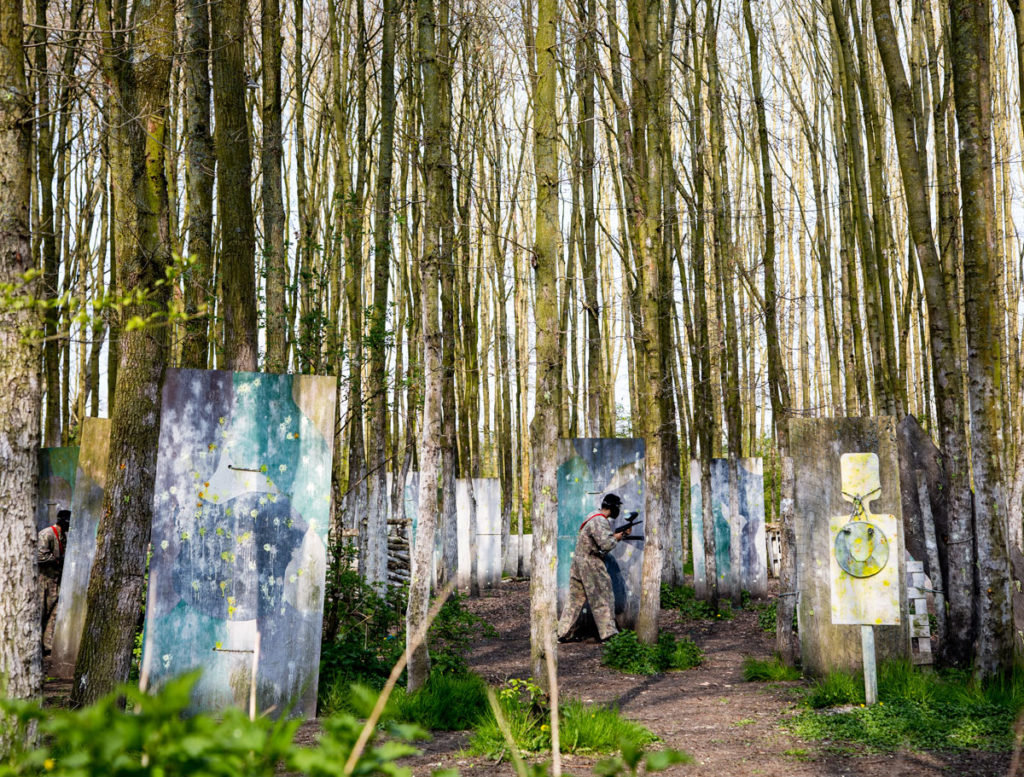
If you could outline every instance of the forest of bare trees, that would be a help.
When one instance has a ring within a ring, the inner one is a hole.
[[[41,683],[31,558],[36,449],[74,442],[87,415],[112,418],[109,474],[73,700],[88,703],[127,678],[145,573],[163,374],[168,367],[319,373],[339,377],[332,531],[357,530],[361,573],[375,586],[387,585],[386,514],[408,472],[420,473],[419,526],[407,612],[410,637],[428,614],[430,551],[437,531],[453,570],[455,478],[499,477],[505,528],[533,527],[533,675],[540,678],[554,641],[555,456],[559,437],[645,437],[647,547],[638,636],[656,640],[659,581],[678,582],[683,572],[662,549],[684,537],[689,460],[763,455],[776,519],[791,417],[913,414],[943,450],[949,514],[949,636],[942,660],[992,675],[1013,661],[1010,548],[1024,548],[1024,11],[1019,0],[606,0],[259,0],[3,0],[0,12],[0,618],[0,668],[13,695],[32,695]],[[409,662],[410,689],[429,677],[429,659],[422,645]],[[792,619],[792,601],[779,600],[780,624]]]

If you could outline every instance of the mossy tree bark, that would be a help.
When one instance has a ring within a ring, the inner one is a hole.
[[[210,6],[212,22],[212,60],[215,131],[214,139],[217,161],[217,207],[220,223],[221,245],[219,279],[223,297],[224,347],[228,370],[255,371],[258,365],[257,319],[255,273],[255,239],[251,187],[251,154],[246,97],[247,76],[244,46],[247,24],[247,6],[244,0],[213,0]]]
[[[945,586],[949,605],[951,630],[946,645],[940,646],[940,656],[952,664],[967,664],[973,641],[973,597],[972,499],[959,362],[950,318],[957,313],[949,304],[944,283],[942,265],[933,236],[930,198],[927,193],[926,149],[919,146],[916,127],[925,119],[917,111],[900,55],[896,30],[888,3],[883,0],[872,0],[875,35],[888,85],[895,137],[906,203],[910,235],[921,269],[928,312],[929,336],[940,434],[945,455],[945,469],[949,481],[948,506],[951,530]]]
[[[185,277],[184,291],[185,311],[189,318],[186,323],[181,360],[182,367],[204,369],[208,365],[209,324],[216,295],[211,287],[213,280],[213,192],[216,161],[211,130],[210,39],[210,3],[206,0],[187,0],[184,66],[186,115],[185,122],[186,187],[188,206],[188,251],[193,263]]]
[[[282,189],[282,166],[283,144],[281,80],[282,48],[280,0],[261,0],[262,76],[263,85],[261,114],[262,122],[261,188],[264,234],[264,257],[266,313],[266,371],[276,373],[287,372],[287,310],[285,294],[288,273],[285,240],[285,216]]]
[[[8,698],[36,697],[42,688],[38,575],[36,567],[36,504],[41,392],[39,368],[40,347],[27,335],[42,324],[33,306],[4,306],[0,308],[0,462],[0,498],[4,507],[4,519],[0,524],[0,671],[1,693]],[[24,277],[34,268],[30,237],[31,137],[32,99],[25,73],[23,9],[21,0],[6,0],[0,7],[0,204],[0,286],[12,285],[17,296],[39,292],[38,282],[22,287]],[[0,718],[0,757],[13,742],[7,741],[4,716]]]
[[[121,314],[120,361],[114,401],[119,411],[112,418],[106,492],[87,598],[87,611],[71,697],[72,705],[89,704],[128,678],[138,615],[143,592],[147,547],[150,541],[152,500],[160,419],[161,388],[168,354],[168,328],[161,324],[139,328],[125,324],[165,309],[170,294],[165,272],[171,261],[168,221],[168,198],[163,153],[168,120],[170,75],[175,35],[174,3],[170,0],[144,0],[133,5],[129,17],[124,0],[97,0],[97,11],[101,32],[101,65],[111,91],[109,132],[113,140],[114,216],[117,222],[118,288],[148,290],[148,300],[127,305]]]
[[[999,269],[995,247],[995,207],[991,135],[992,131],[990,39],[992,28],[991,5],[968,0],[950,0],[951,54],[958,130],[964,255],[964,290],[968,352],[967,368],[971,431],[971,461],[973,473],[977,589],[973,600],[977,632],[973,658],[975,673],[985,678],[1013,666],[1013,636],[1009,586],[1010,574],[1006,535],[1006,504],[1000,457],[1000,329],[997,316]]]

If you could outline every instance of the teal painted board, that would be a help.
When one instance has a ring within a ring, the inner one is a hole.
[[[707,596],[706,568],[703,533],[703,504],[701,480],[701,470],[699,461],[690,460],[690,507],[691,529],[691,555],[693,562],[694,584],[695,593],[699,599]]]
[[[142,673],[155,687],[172,677],[199,667],[204,670],[193,696],[193,710],[214,711],[229,706],[248,706],[255,647],[259,644],[258,671],[255,681],[258,714],[315,716],[326,565],[336,381],[330,377],[170,369],[165,380],[154,499],[154,519]]]
[[[55,677],[69,678],[73,675],[86,614],[85,603],[93,561],[95,557],[97,531],[103,507],[109,446],[110,420],[98,418],[86,418],[83,422],[81,439],[70,509],[72,513],[67,543],[59,597],[56,611],[50,672]]]
[[[736,585],[756,596],[767,595],[767,555],[763,485],[763,461],[759,458],[736,459],[737,482],[735,519],[730,508],[730,486],[731,476],[729,459],[713,459],[710,464],[711,484],[711,509],[715,524],[715,563],[720,595],[729,596]],[[706,551],[703,534],[703,501],[699,461],[691,461],[690,472],[691,518],[691,546],[694,566],[695,590],[698,597],[707,597],[706,574]],[[737,575],[733,573],[733,561],[738,558],[740,565]],[[732,543],[739,543],[739,555],[732,553]]]
[[[759,458],[747,458],[737,460],[739,477],[740,523],[739,532],[741,567],[741,582],[743,589],[755,596],[767,596],[768,576],[766,522],[764,494],[763,460]]]
[[[615,493],[623,499],[622,516],[636,509],[643,520],[645,513],[644,460],[645,446],[643,439],[625,438],[575,438],[559,440],[557,570],[558,599],[560,608],[568,595],[570,565],[580,525],[590,515],[599,509],[604,494]],[[615,600],[615,615],[619,628],[634,628],[639,611],[644,541],[619,542],[605,560],[611,577]],[[647,527],[641,523],[636,533],[643,535]],[[621,516],[615,525],[622,523]]]
[[[729,462],[725,459],[712,459],[711,467],[712,514],[714,519],[715,535],[715,560],[720,594],[728,596],[732,594],[733,586],[732,553],[732,528],[730,524],[730,500],[729,489],[730,481]]]
[[[55,523],[58,510],[70,508],[74,488],[79,450],[78,446],[41,448],[39,452],[39,486],[36,509],[36,522],[37,530],[41,530]]]

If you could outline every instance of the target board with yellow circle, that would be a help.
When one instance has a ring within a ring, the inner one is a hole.
[[[847,453],[840,456],[843,500],[850,504],[850,513],[830,518],[830,553],[831,619],[833,624],[866,625],[892,625],[900,623],[900,606],[897,549],[897,520],[894,515],[876,514],[870,511],[870,503],[879,498],[881,487],[878,456],[874,453]]]

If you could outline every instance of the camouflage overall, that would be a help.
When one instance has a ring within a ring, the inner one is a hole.
[[[611,518],[599,512],[590,516],[580,530],[571,565],[569,595],[558,624],[558,635],[560,639],[571,638],[576,630],[588,604],[602,640],[606,640],[618,632],[614,616],[614,602],[611,579],[605,564],[604,558],[617,542],[611,530]]]
[[[37,543],[37,558],[39,570],[40,592],[42,601],[41,616],[41,641],[45,646],[45,639],[50,620],[55,612],[59,591],[64,552],[64,538],[59,534],[60,526],[50,526],[39,532]]]

